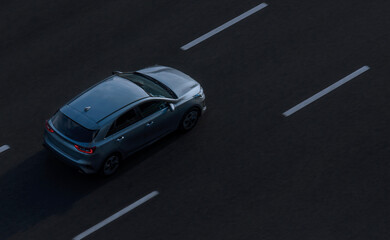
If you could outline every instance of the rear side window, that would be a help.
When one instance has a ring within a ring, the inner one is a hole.
[[[136,113],[134,109],[132,109],[123,114],[114,122],[109,131],[107,134],[107,136],[108,136],[125,128],[138,121],[139,120],[139,116]]]
[[[97,131],[95,130],[90,130],[83,127],[65,115],[60,111],[58,111],[52,118],[52,122],[55,128],[60,132],[71,139],[81,142],[91,142]]]

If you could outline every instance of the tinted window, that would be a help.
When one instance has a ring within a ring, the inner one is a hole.
[[[90,130],[83,127],[74,121],[69,118],[60,111],[59,111],[52,117],[52,122],[55,128],[61,133],[73,140],[83,142],[91,142],[93,138],[97,131],[95,130]]]
[[[127,79],[134,83],[140,87],[147,93],[151,96],[157,97],[176,98],[175,94],[172,92],[173,91],[158,81],[154,79],[146,77],[139,73],[135,73],[137,74],[123,74],[119,75],[119,76]]]
[[[139,119],[139,118],[133,108],[122,115],[114,122],[109,131],[107,135],[108,136],[125,128],[138,121]]]
[[[140,111],[143,117],[146,117],[160,110],[165,108],[167,105],[167,103],[159,101],[151,101],[144,103],[140,105],[139,106]]]

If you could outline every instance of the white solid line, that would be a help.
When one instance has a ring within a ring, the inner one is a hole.
[[[356,77],[368,70],[371,69],[367,66],[364,66],[359,69],[340,80],[326,88],[309,98],[300,103],[292,108],[288,110],[283,113],[284,116],[287,117],[291,115],[297,111],[303,108],[309,104],[313,102],[330,92]]]
[[[262,3],[244,13],[233,19],[220,26],[209,32],[196,39],[185,45],[180,48],[185,51],[194,46],[205,40],[218,33],[225,29],[242,20],[247,17],[268,6],[268,4],[264,3]]]
[[[159,192],[158,191],[154,191],[133,203],[116,213],[97,224],[90,228],[73,238],[73,240],[78,240],[82,239],[90,234],[94,232],[113,221],[130,211],[144,203],[159,194]]]
[[[4,145],[0,147],[0,153],[1,153],[11,148],[7,145]]]

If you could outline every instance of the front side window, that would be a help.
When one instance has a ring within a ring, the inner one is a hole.
[[[158,101],[149,101],[144,103],[143,103],[139,105],[139,107],[142,117],[146,117],[154,113],[167,107],[167,103],[166,102]]]
[[[131,109],[123,114],[114,122],[109,131],[107,135],[108,136],[125,128],[138,121],[139,120],[139,116],[136,113],[134,109]]]
[[[97,131],[95,130],[90,130],[80,125],[68,117],[60,111],[59,111],[53,116],[52,120],[52,123],[57,130],[61,133],[73,140],[81,142],[91,142],[94,136],[96,135]]]

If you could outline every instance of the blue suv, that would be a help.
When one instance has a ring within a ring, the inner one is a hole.
[[[200,84],[187,75],[173,68],[162,66],[155,66],[132,72],[115,72],[109,77],[80,94],[58,110],[46,123],[44,138],[44,145],[67,163],[85,173],[99,173],[105,176],[113,175],[117,170],[122,159],[178,129],[185,132],[192,129],[206,109],[204,92]]]

